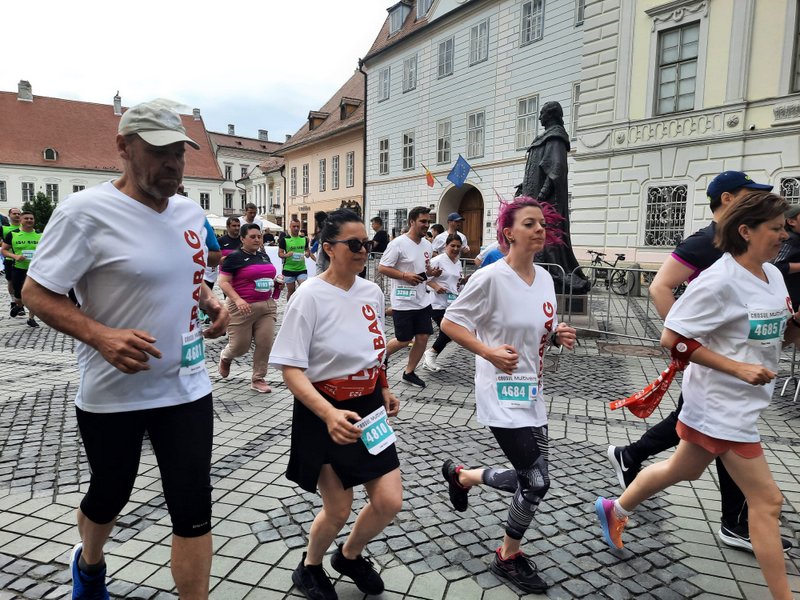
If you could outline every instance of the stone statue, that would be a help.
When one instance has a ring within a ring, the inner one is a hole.
[[[563,267],[566,277],[566,281],[558,269],[550,269],[557,292],[582,294],[589,291],[591,284],[580,269],[572,273],[579,265],[571,246],[569,217],[567,176],[568,172],[567,157],[570,147],[569,136],[564,127],[562,106],[557,102],[549,101],[542,106],[539,119],[545,130],[532,143],[527,152],[527,160],[523,182],[517,187],[516,195],[528,196],[550,203],[564,219],[558,226],[563,230],[563,245],[547,247],[537,258],[537,262],[554,263]]]

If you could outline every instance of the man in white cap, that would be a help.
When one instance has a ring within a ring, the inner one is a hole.
[[[73,599],[108,598],[103,547],[131,493],[137,473],[144,433],[148,434],[160,470],[164,495],[173,526],[171,569],[181,599],[199,599],[208,597],[212,547],[210,474],[213,419],[210,381],[205,367],[203,337],[216,338],[225,332],[229,314],[203,282],[206,260],[204,213],[197,203],[176,193],[183,176],[185,145],[200,148],[186,133],[179,114],[164,102],[154,101],[130,108],[121,116],[115,146],[125,165],[120,178],[71,195],[57,206],[34,256],[23,292],[26,303],[50,325],[76,339],[80,378],[76,401],[77,420],[91,472],[90,485],[77,513],[80,538],[71,555]],[[201,308],[214,322],[203,332],[197,319]],[[65,295],[73,287],[81,306],[79,310]],[[141,232],[147,232],[149,242],[141,244]]]
[[[448,236],[458,234],[462,242],[462,253],[468,253],[470,250],[466,235],[459,231],[459,227],[464,219],[459,213],[453,212],[448,215],[447,220],[448,228],[444,232],[437,235],[433,240],[432,245],[434,256],[443,252]]]

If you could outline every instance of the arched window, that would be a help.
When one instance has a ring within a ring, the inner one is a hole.
[[[46,148],[43,153],[44,159],[49,161],[53,161],[57,160],[58,156],[57,152],[55,149],[51,148]]]

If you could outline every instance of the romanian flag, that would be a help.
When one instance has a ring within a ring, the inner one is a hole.
[[[429,187],[434,187],[434,178],[432,174],[428,168],[425,168],[425,173],[427,185]]]

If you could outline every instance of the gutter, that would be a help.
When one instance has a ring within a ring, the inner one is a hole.
[[[364,77],[364,126],[363,149],[363,160],[362,195],[362,215],[365,225],[369,222],[366,211],[367,195],[366,196],[367,174],[367,118],[368,114],[367,91],[367,74],[363,69],[364,61],[359,57],[358,64],[358,69]]]
[[[287,224],[287,205],[286,201],[287,193],[287,182],[285,174],[286,166],[282,165],[279,170],[281,176],[283,180],[282,190],[283,194],[282,202],[283,208],[283,221],[282,226],[285,232]]]

